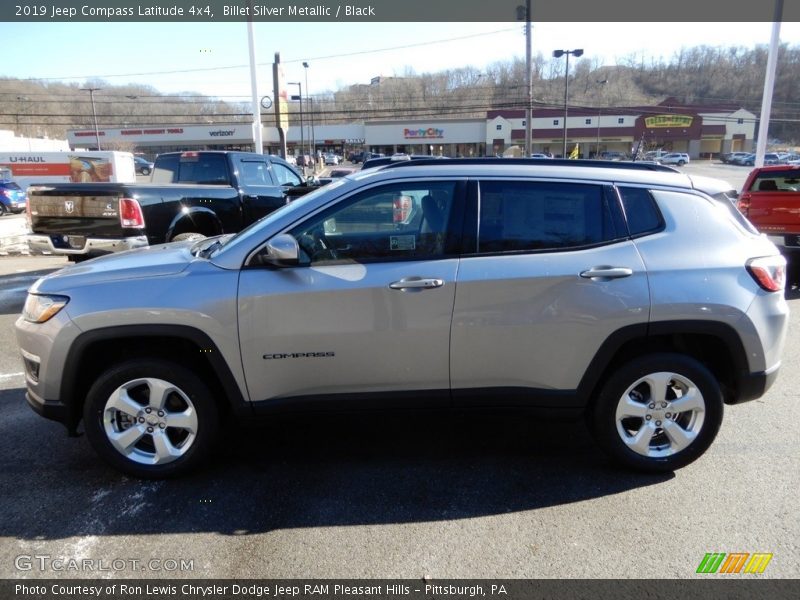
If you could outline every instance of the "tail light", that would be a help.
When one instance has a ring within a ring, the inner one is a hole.
[[[746,193],[741,195],[737,203],[737,208],[745,217],[749,217],[749,213],[751,196],[749,193]]]
[[[747,270],[759,286],[766,291],[773,292],[784,291],[786,280],[786,259],[780,255],[766,257],[754,258],[749,260],[746,265]]]
[[[406,196],[397,196],[393,202],[393,222],[396,224],[406,222],[410,216],[412,205],[412,201],[410,197]]]
[[[129,198],[120,198],[119,203],[119,213],[121,226],[125,228],[144,228],[144,220],[142,210],[137,200]]]

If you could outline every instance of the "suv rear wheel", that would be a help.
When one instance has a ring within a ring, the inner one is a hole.
[[[647,355],[633,360],[623,366],[604,385],[591,416],[591,426],[600,445],[619,463],[635,469],[656,472],[672,471],[691,463],[704,453],[713,441],[720,427],[723,413],[723,399],[719,383],[705,366],[693,358],[684,355],[663,353]]]
[[[98,377],[88,393],[84,409],[84,420],[87,437],[98,454],[113,466],[136,477],[161,478],[182,474],[197,465],[209,451],[216,437],[218,428],[217,408],[205,383],[192,372],[174,363],[141,359],[127,362],[108,370]]]

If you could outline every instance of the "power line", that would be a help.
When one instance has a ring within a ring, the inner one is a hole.
[[[515,30],[515,27],[487,32],[449,38],[382,48],[314,57],[308,57],[290,60],[283,60],[281,64],[288,64],[306,61],[316,61],[383,52],[441,44],[497,34]],[[120,74],[91,75],[48,77],[36,77],[21,81],[44,81],[83,80],[100,79],[118,77],[132,77],[175,74],[205,72],[249,68],[249,64],[212,67],[144,72]],[[273,63],[256,63],[259,67],[270,66]]]

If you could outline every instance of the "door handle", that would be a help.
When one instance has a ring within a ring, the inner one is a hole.
[[[405,279],[391,283],[389,287],[396,290],[411,289],[430,289],[444,286],[444,282],[442,279],[432,278],[414,278],[412,279]]]
[[[611,267],[603,266],[601,267],[595,267],[580,273],[580,277],[591,279],[607,280],[627,277],[633,275],[633,270],[625,267]]]

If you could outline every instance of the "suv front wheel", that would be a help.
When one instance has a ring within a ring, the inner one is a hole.
[[[703,364],[691,357],[678,354],[665,353],[646,355],[628,362],[610,377],[603,387],[590,418],[590,424],[599,443],[617,462],[635,469],[654,472],[672,471],[691,463],[704,453],[713,441],[721,424],[723,412],[723,398],[719,384],[714,376]]]
[[[97,453],[113,466],[133,476],[147,478],[162,478],[182,474],[197,465],[209,451],[216,437],[218,428],[217,407],[205,383],[196,375],[182,366],[168,362],[140,359],[126,362],[101,374],[89,390],[84,408],[84,421],[87,437]]]

